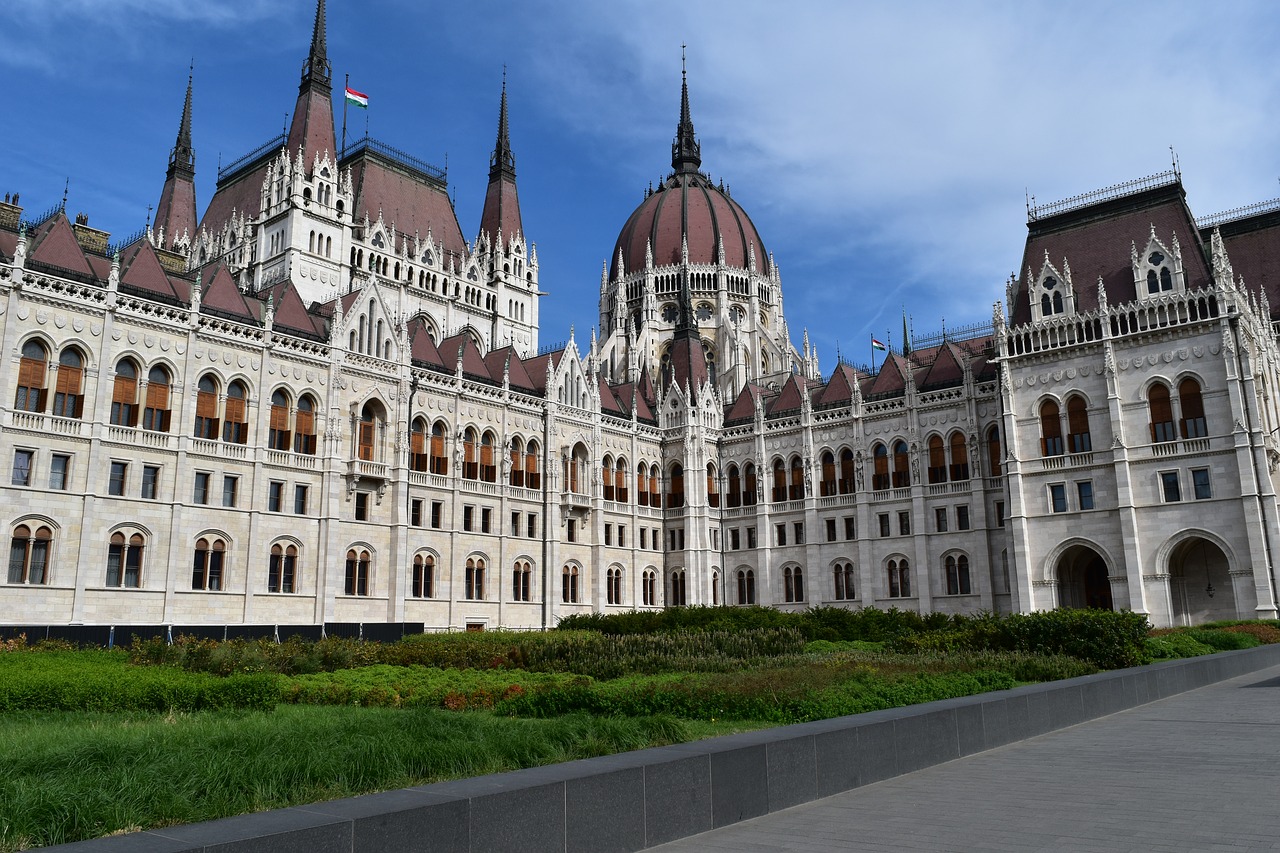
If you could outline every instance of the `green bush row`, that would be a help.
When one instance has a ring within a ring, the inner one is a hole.
[[[280,690],[277,676],[266,674],[244,674],[225,678],[167,668],[141,668],[129,666],[127,656],[110,652],[60,652],[0,654],[0,712],[42,710],[136,711],[160,712],[217,709],[242,709],[273,710],[279,700]]]
[[[894,608],[883,610],[873,608],[853,609],[826,606],[810,608],[802,612],[782,611],[766,607],[728,607],[694,606],[651,611],[635,611],[606,614],[599,613],[577,614],[567,617],[559,623],[558,630],[589,630],[611,635],[647,634],[680,631],[737,631],[766,628],[790,628],[798,631],[808,640],[848,641],[852,640],[881,642],[925,631],[949,628],[958,617],[937,613],[923,615]]]
[[[570,674],[468,669],[464,670],[414,666],[373,665],[365,667],[290,677],[284,681],[281,691],[282,701],[293,704],[334,705],[352,705],[407,708],[426,707],[466,710],[492,708],[495,702],[532,690],[556,687],[572,681],[591,682],[587,678]]]

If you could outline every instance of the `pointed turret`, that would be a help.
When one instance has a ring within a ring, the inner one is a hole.
[[[523,234],[521,217],[516,187],[514,157],[510,146],[506,84],[504,71],[496,145],[492,155],[488,186],[481,218],[480,233],[494,235],[500,231],[510,237]]]
[[[301,148],[305,154],[302,167],[306,172],[314,158],[328,151],[335,161],[339,153],[336,149],[332,103],[331,67],[327,58],[326,37],[325,0],[317,0],[314,28],[309,55],[303,66],[298,98],[285,146],[291,154]]]
[[[700,145],[696,138],[690,112],[687,81],[687,73],[682,54],[682,85],[680,118],[675,138],[672,145],[672,167],[675,172],[696,172],[700,166]]]
[[[180,242],[185,235],[189,241],[196,234],[195,162],[191,131],[192,111],[192,75],[190,71],[182,115],[176,141],[171,153],[165,181],[157,208],[155,220],[155,231],[164,235],[166,245],[159,247],[168,249]]]

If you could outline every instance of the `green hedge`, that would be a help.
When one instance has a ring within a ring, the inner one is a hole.
[[[37,710],[143,711],[156,712],[231,709],[273,710],[280,698],[278,676],[263,674],[242,674],[225,678],[167,668],[130,667],[127,656],[117,652],[97,651],[42,651],[0,653],[0,712]]]

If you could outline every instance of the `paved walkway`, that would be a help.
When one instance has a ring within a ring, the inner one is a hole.
[[[734,851],[738,853],[774,853],[782,851],[1280,851],[1280,667],[1273,667],[1114,715],[658,847],[652,851]]]

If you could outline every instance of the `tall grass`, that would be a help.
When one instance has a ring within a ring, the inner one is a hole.
[[[551,720],[513,720],[482,713],[456,714],[441,711],[368,708],[282,706],[276,713],[238,712],[162,715],[67,712],[0,717],[0,852],[95,837],[122,830],[177,824],[605,754],[686,740],[692,735],[685,724],[667,717],[620,719],[573,715]]]

